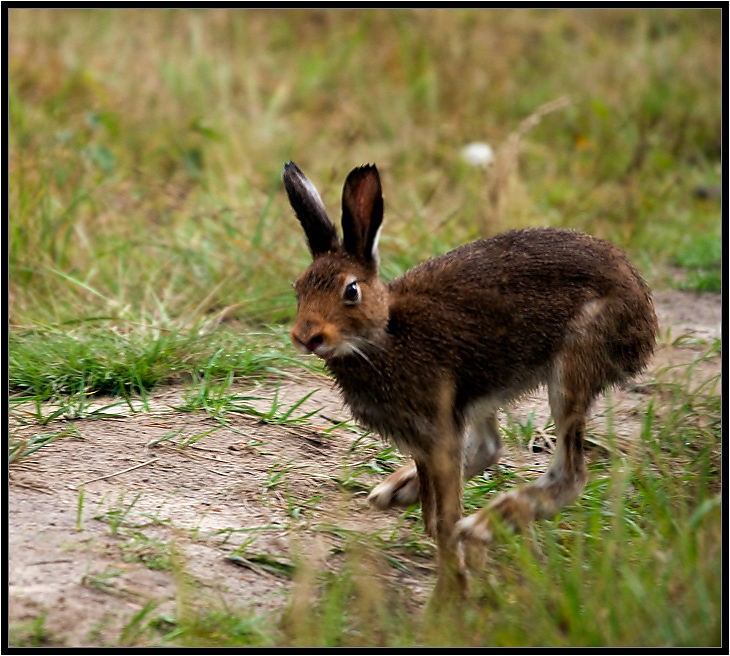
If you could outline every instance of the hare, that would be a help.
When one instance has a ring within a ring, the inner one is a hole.
[[[342,196],[342,240],[313,185],[292,161],[284,167],[283,178],[289,200],[305,232],[313,262],[295,283],[298,308],[290,339],[299,350],[323,358],[354,417],[366,427],[390,439],[414,461],[387,477],[368,497],[379,509],[421,502],[426,530],[437,539],[441,580],[446,576],[465,586],[464,546],[490,542],[494,518],[517,529],[532,520],[553,517],[563,506],[578,499],[586,482],[583,446],[586,417],[593,400],[602,390],[642,371],[653,352],[658,325],[648,287],[618,247],[578,232],[549,228],[514,230],[467,244],[418,265],[388,284],[379,279],[378,241],[384,209],[379,173],[373,164],[356,168],[346,178]],[[497,420],[497,409],[546,383],[556,434],[556,447],[548,470],[533,482],[499,495],[478,513],[462,519],[462,478],[475,476],[497,461],[502,450]]]

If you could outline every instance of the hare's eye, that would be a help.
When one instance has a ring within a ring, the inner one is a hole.
[[[352,305],[359,303],[361,299],[361,294],[359,286],[357,282],[350,282],[345,288],[343,294],[343,299],[345,304]]]

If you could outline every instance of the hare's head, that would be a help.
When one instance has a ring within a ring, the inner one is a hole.
[[[290,202],[305,232],[314,262],[295,283],[298,306],[296,319],[291,332],[292,343],[301,351],[314,354],[326,360],[353,354],[363,354],[363,349],[379,340],[388,323],[388,306],[387,289],[378,276],[377,243],[383,216],[383,201],[379,176],[375,166],[364,166],[353,170],[346,179],[342,199],[342,241],[327,215],[322,201],[314,186],[294,163],[290,162],[284,168],[283,178]]]

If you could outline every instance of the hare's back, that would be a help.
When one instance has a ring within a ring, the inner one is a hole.
[[[503,301],[548,303],[554,304],[560,296],[579,304],[581,299],[601,297],[623,290],[645,293],[645,285],[622,251],[611,244],[575,231],[549,228],[534,228],[511,231],[464,245],[438,257],[433,258],[412,269],[391,284],[391,292],[405,296],[427,296],[442,299],[451,307],[461,301],[467,305],[501,296]]]
[[[506,386],[514,384],[514,376],[527,379],[529,372],[538,372],[548,365],[576,322],[595,311],[611,313],[610,326],[641,325],[649,341],[655,320],[647,287],[620,249],[608,243],[577,232],[546,228],[535,228],[504,233],[489,239],[476,241],[425,262],[391,283],[391,337],[426,361],[433,357],[432,344],[440,357],[450,362],[466,376],[476,376],[468,383],[478,386],[477,379],[486,368],[494,372],[495,383]]]

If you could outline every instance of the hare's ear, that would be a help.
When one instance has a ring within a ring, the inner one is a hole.
[[[359,261],[365,264],[378,266],[377,244],[379,233],[382,223],[384,207],[379,173],[373,164],[354,169],[348,176],[343,189],[342,206],[342,224],[345,250]]]
[[[316,189],[295,163],[290,162],[284,166],[283,179],[290,203],[296,214],[304,230],[313,257],[336,250],[340,247],[340,243],[335,226],[328,217],[321,198]]]

